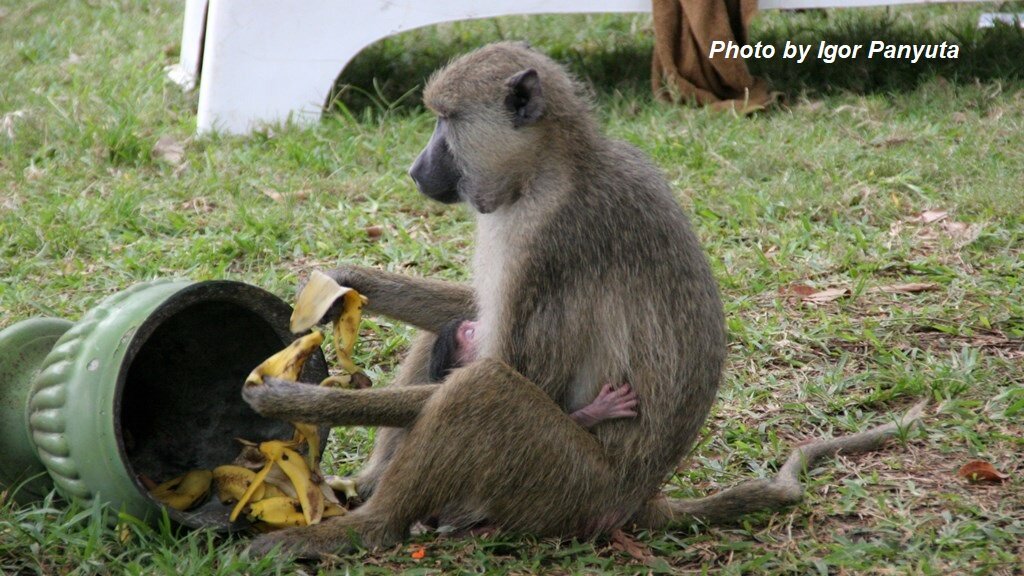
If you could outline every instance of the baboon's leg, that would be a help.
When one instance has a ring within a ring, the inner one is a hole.
[[[595,437],[576,424],[540,389],[502,363],[485,359],[453,372],[429,402],[384,472],[372,497],[352,514],[312,527],[291,529],[261,536],[253,545],[254,553],[263,553],[279,543],[292,552],[307,556],[337,552],[351,546],[353,537],[362,545],[373,548],[391,545],[404,538],[411,523],[435,513],[447,523],[461,525],[485,520],[500,528],[542,535],[587,534],[610,527],[606,525],[627,519],[608,512],[613,483],[611,469]]]
[[[366,463],[354,479],[360,497],[365,501],[373,493],[380,478],[408,433],[405,428],[381,427],[377,429],[372,450]],[[390,386],[395,387],[418,385],[428,383],[427,373],[435,334],[421,331],[413,342],[409,351],[401,363],[399,371]]]
[[[365,464],[352,479],[354,483],[360,499],[365,502],[374,492],[381,476],[387,468],[406,436],[407,432],[404,428],[379,427],[375,435],[373,445]]]
[[[851,455],[880,449],[888,438],[912,426],[919,420],[927,401],[914,406],[898,421],[846,436],[813,442],[797,447],[774,478],[748,481],[708,497],[686,500],[661,497],[652,499],[630,521],[639,527],[656,529],[683,523],[725,524],[735,522],[743,516],[755,512],[780,509],[801,502],[804,490],[799,478],[801,472],[813,466],[818,460],[841,453]]]

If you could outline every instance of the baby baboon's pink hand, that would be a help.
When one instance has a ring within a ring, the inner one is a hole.
[[[585,428],[589,428],[605,420],[637,416],[636,408],[637,398],[631,387],[627,382],[614,389],[611,383],[603,386],[598,396],[589,404],[569,416],[576,422]]]

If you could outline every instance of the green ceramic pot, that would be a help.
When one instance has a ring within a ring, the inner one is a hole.
[[[290,437],[293,430],[288,423],[261,418],[240,398],[241,385],[253,367],[295,339],[288,329],[291,307],[275,296],[257,287],[233,281],[200,282],[161,280],[133,286],[104,300],[75,324],[55,319],[30,319],[0,331],[0,465],[0,482],[6,489],[21,485],[15,497],[22,502],[46,493],[50,479],[63,496],[87,502],[99,500],[135,516],[153,521],[160,517],[160,505],[150,497],[142,478],[160,482],[197,468],[210,469],[232,461],[239,453],[238,437],[253,441]],[[173,521],[191,527],[228,528],[228,508],[212,497],[202,507],[186,512],[167,510]],[[318,382],[328,375],[324,356],[318,352],[306,365],[301,379]]]

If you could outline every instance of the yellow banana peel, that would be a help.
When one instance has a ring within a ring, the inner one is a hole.
[[[347,514],[347,510],[339,504],[330,503],[325,505],[325,509],[323,514],[323,518],[329,518],[333,517],[340,516]]]
[[[263,499],[284,496],[295,497],[294,488],[287,484],[287,483],[279,485],[270,482],[269,479],[264,483],[265,488]],[[288,489],[284,488],[288,485]]]
[[[334,343],[338,362],[347,374],[329,377],[322,382],[322,386],[351,387],[355,375],[362,374],[362,370],[353,362],[352,357],[361,319],[361,310],[368,300],[353,289],[341,286],[327,275],[319,271],[313,271],[304,287],[298,296],[290,321],[290,328],[294,334],[314,327],[338,300],[342,298],[342,311],[333,324]],[[321,443],[319,427],[309,423],[292,422],[296,429],[295,441],[305,441],[308,445],[306,462],[310,469],[318,471]]]
[[[265,480],[275,466],[285,473],[294,489],[304,517],[306,524],[315,524],[321,520],[324,509],[324,496],[316,480],[322,483],[318,473],[314,475],[301,455],[294,450],[295,443],[276,440],[260,443],[260,450],[266,458],[266,464],[255,476],[249,487],[236,504],[230,516],[230,521],[235,521],[250,502],[256,503],[254,496],[257,489],[264,485]]]
[[[183,475],[160,484],[151,490],[151,494],[156,500],[169,507],[180,511],[184,511],[192,508],[203,502],[210,491],[213,478],[212,472],[208,470],[192,470]]]
[[[293,333],[300,333],[317,325],[335,303],[339,297],[349,295],[344,303],[343,315],[350,310],[351,306],[357,305],[359,309],[367,302],[366,298],[361,296],[355,289],[348,287],[343,287],[327,275],[319,271],[312,271],[304,287],[296,299],[296,303],[290,321],[290,328]]]
[[[316,331],[297,339],[288,346],[267,359],[251,372],[245,382],[246,386],[262,385],[264,376],[276,377],[290,381],[297,381],[305,363],[314,350],[320,347],[323,341],[323,336],[321,332]]]
[[[362,371],[351,360],[361,318],[361,310],[368,300],[354,289],[340,285],[327,275],[319,271],[313,271],[303,289],[298,296],[290,321],[290,328],[293,333],[298,333],[314,327],[340,298],[342,298],[342,312],[333,323],[336,353],[341,367],[352,375]]]
[[[320,488],[314,483],[313,474],[306,462],[300,454],[286,446],[284,442],[276,441],[261,443],[261,450],[285,472],[295,489],[307,524],[315,524],[321,520],[324,507],[324,500]]]
[[[262,486],[266,477],[270,472],[274,462],[268,461],[261,470],[256,473],[254,478],[245,492],[237,501],[229,517],[230,522],[234,522],[253,498],[257,489]]]
[[[306,463],[311,470],[319,468],[319,464],[321,440],[321,434],[318,426],[314,424],[295,422],[290,423],[295,427],[295,433],[293,437],[293,442],[307,444]]]
[[[351,359],[358,334],[362,308],[367,303],[367,299],[354,290],[350,290],[342,295],[343,301],[343,311],[333,323],[333,329],[336,352],[339,362],[345,370],[352,374],[362,372]]]
[[[292,526],[303,526],[307,525],[304,514],[299,501],[290,497],[283,496],[279,497],[267,498],[253,503],[247,516],[252,521],[265,523],[272,527],[277,528]]]
[[[256,472],[244,467],[233,465],[222,465],[213,470],[213,480],[217,490],[218,499],[225,504],[236,502],[242,498],[256,477]],[[252,496],[252,500],[262,500],[265,496],[265,486],[258,486]]]

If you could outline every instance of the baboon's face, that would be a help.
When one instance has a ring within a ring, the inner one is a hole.
[[[426,102],[437,115],[436,127],[428,143],[408,172],[424,195],[444,203],[468,202],[479,213],[489,213],[516,200],[523,180],[530,168],[540,134],[527,129],[542,117],[544,105],[538,72],[528,68],[494,84],[493,89],[476,92],[457,88],[447,91],[443,87],[431,86],[435,100]]]
[[[459,196],[459,184],[462,179],[462,175],[456,163],[448,143],[448,119],[439,116],[434,131],[426,146],[414,162],[409,171],[409,176],[413,179],[421,193],[435,200],[448,204],[455,203],[463,199]]]

